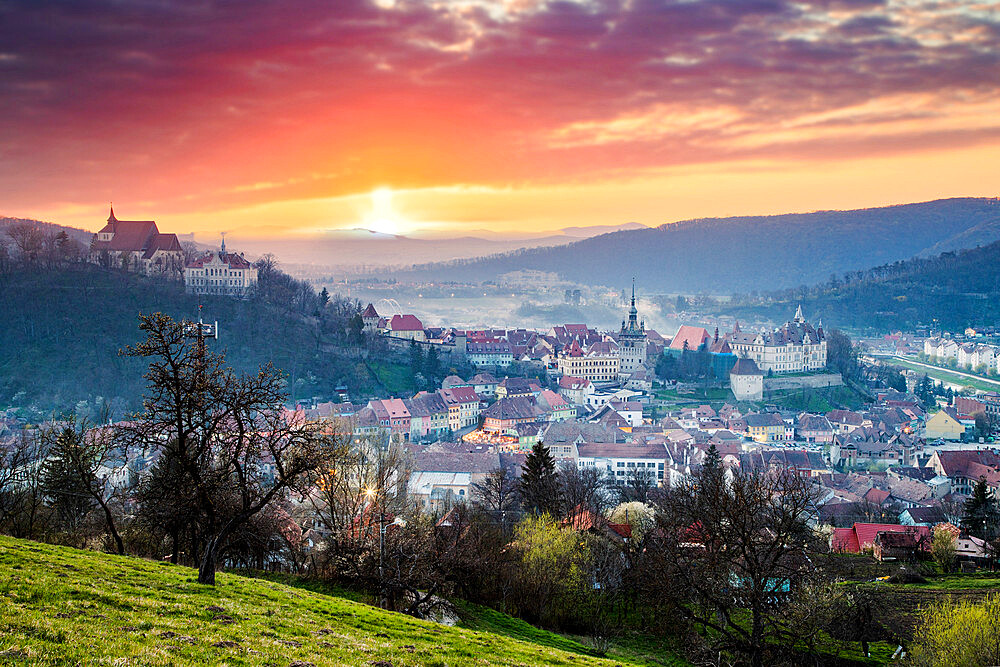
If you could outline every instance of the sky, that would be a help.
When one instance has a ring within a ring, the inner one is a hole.
[[[301,237],[327,230],[360,227],[410,235],[543,234],[565,227],[636,222],[652,226],[688,218],[866,207],[958,196],[997,196],[1000,145],[1000,2],[937,0],[296,0],[87,0],[0,0],[0,215],[34,218],[97,230],[112,200],[119,219],[156,219],[162,231]]]

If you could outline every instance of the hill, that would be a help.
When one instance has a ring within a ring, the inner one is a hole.
[[[257,299],[244,301],[221,297],[186,295],[181,283],[109,271],[86,263],[57,269],[23,268],[0,275],[0,410],[7,406],[30,406],[42,414],[52,410],[64,411],[83,401],[82,410],[95,410],[99,403],[111,400],[119,417],[123,411],[138,407],[144,388],[144,364],[138,359],[120,357],[119,350],[140,340],[137,317],[140,312],[163,312],[175,318],[197,318],[199,302],[204,305],[204,319],[219,322],[220,337],[210,345],[226,352],[228,363],[239,371],[250,371],[269,361],[288,374],[288,390],[293,399],[318,395],[329,396],[337,385],[345,384],[353,395],[366,395],[380,387],[380,381],[361,360],[351,357],[348,351],[330,342],[338,339],[337,322],[306,315],[294,308],[290,297],[284,307]]]
[[[655,228],[620,231],[553,248],[536,248],[474,259],[423,265],[393,274],[401,280],[489,281],[509,271],[533,269],[558,273],[563,278],[581,283],[626,288],[634,275],[646,291],[728,294],[737,291],[781,289],[826,280],[830,275],[909,258],[925,253],[957,249],[1000,239],[1000,202],[992,198],[963,198],[868,209],[765,216],[689,220]]]
[[[806,290],[795,289],[768,294],[761,298],[742,295],[725,311],[738,317],[752,313],[779,321],[800,303],[810,317],[834,326],[881,331],[912,329],[915,325],[923,324],[954,331],[971,326],[995,325],[1000,317],[1000,241],[976,248],[946,252],[931,258],[916,258],[849,273],[842,278],[822,283]]]
[[[0,662],[44,665],[97,663],[165,665],[266,664],[285,666],[360,665],[385,667],[411,665],[611,665],[623,662],[594,658],[579,644],[535,629],[527,642],[506,636],[451,627],[388,612],[355,602],[273,582],[220,573],[215,589],[195,583],[196,572],[186,567],[0,537]]]

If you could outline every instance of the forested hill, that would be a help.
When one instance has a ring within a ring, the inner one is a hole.
[[[811,319],[821,318],[825,325],[880,331],[907,330],[919,324],[932,325],[954,331],[970,326],[995,325],[1000,318],[1000,240],[978,248],[947,252],[931,258],[916,258],[889,264],[862,271],[855,271],[807,289],[791,289],[758,297],[742,296],[726,310],[739,317],[749,314],[764,315],[780,322],[799,302]]]
[[[394,274],[401,279],[487,281],[509,271],[533,269],[560,273],[563,278],[581,283],[626,287],[634,276],[646,291],[727,294],[738,291],[771,290],[826,281],[831,274],[867,268],[931,252],[952,250],[1000,239],[1000,202],[992,198],[964,198],[868,209],[771,216],[692,220],[653,228],[616,232],[553,248],[538,248],[481,258],[426,265]]]
[[[33,407],[36,412],[72,410],[78,402],[87,401],[80,409],[93,415],[98,403],[113,401],[119,417],[123,410],[138,408],[144,388],[144,361],[118,356],[119,349],[139,341],[138,314],[160,311],[177,318],[196,318],[199,301],[203,303],[205,320],[219,322],[221,338],[210,345],[227,354],[227,362],[239,371],[250,371],[269,361],[289,375],[289,390],[296,398],[330,394],[337,385],[346,384],[355,393],[371,389],[374,381],[362,363],[344,355],[329,342],[336,341],[356,305],[334,299],[316,317],[318,297],[307,287],[276,271],[274,298],[241,301],[223,297],[199,297],[186,294],[179,282],[137,276],[79,263],[56,269],[16,268],[0,274],[0,406]]]

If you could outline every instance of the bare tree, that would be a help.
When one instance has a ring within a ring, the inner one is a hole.
[[[579,468],[572,462],[565,462],[559,466],[558,479],[562,492],[563,514],[567,516],[572,514],[580,507],[601,514],[611,506],[611,499],[607,491],[604,477],[597,468]]]
[[[666,586],[677,599],[676,611],[696,623],[713,630],[720,648],[736,653],[752,665],[762,665],[778,646],[790,647],[804,638],[786,611],[786,603],[812,571],[808,555],[814,547],[814,535],[805,522],[814,504],[812,484],[798,475],[782,471],[736,472],[728,479],[717,466],[703,472],[699,479],[653,494],[658,524],[657,537],[648,542],[648,548],[656,553]]]
[[[17,249],[21,261],[25,263],[35,263],[38,259],[43,250],[45,238],[44,232],[38,226],[25,222],[12,225],[7,229],[7,233]]]
[[[40,437],[43,446],[49,454],[45,470],[53,474],[47,475],[46,493],[65,497],[60,499],[60,505],[70,507],[77,513],[88,511],[93,507],[99,507],[103,516],[105,527],[114,544],[118,554],[125,555],[125,548],[112,507],[114,497],[124,484],[124,456],[119,458],[120,465],[114,461],[117,448],[110,428],[100,428],[90,429],[85,421],[78,423],[73,417],[64,423],[51,423],[41,428]]]
[[[260,512],[298,486],[320,462],[323,449],[342,445],[338,438],[319,424],[306,422],[301,413],[288,413],[281,408],[285,399],[280,373],[268,364],[253,375],[238,375],[225,365],[223,356],[208,351],[203,338],[191,339],[191,327],[160,313],[140,316],[140,328],[147,338],[124,354],[150,359],[143,410],[125,431],[131,443],[173,459],[201,514],[203,541],[198,583],[214,585],[217,559],[229,537]]]
[[[519,512],[519,484],[515,476],[508,470],[502,467],[498,467],[487,474],[483,480],[474,484],[472,491],[472,498],[474,503],[499,521],[505,531],[509,525],[509,521],[513,520]]]

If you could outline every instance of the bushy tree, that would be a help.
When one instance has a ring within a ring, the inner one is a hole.
[[[949,530],[941,526],[935,526],[931,541],[931,555],[934,561],[941,567],[942,571],[947,572],[953,568],[956,555],[956,539],[954,534]]]
[[[947,601],[937,604],[922,612],[914,633],[914,638],[909,648],[911,664],[929,667],[962,667],[974,665],[1000,665],[1000,594],[992,593],[980,603]]]

